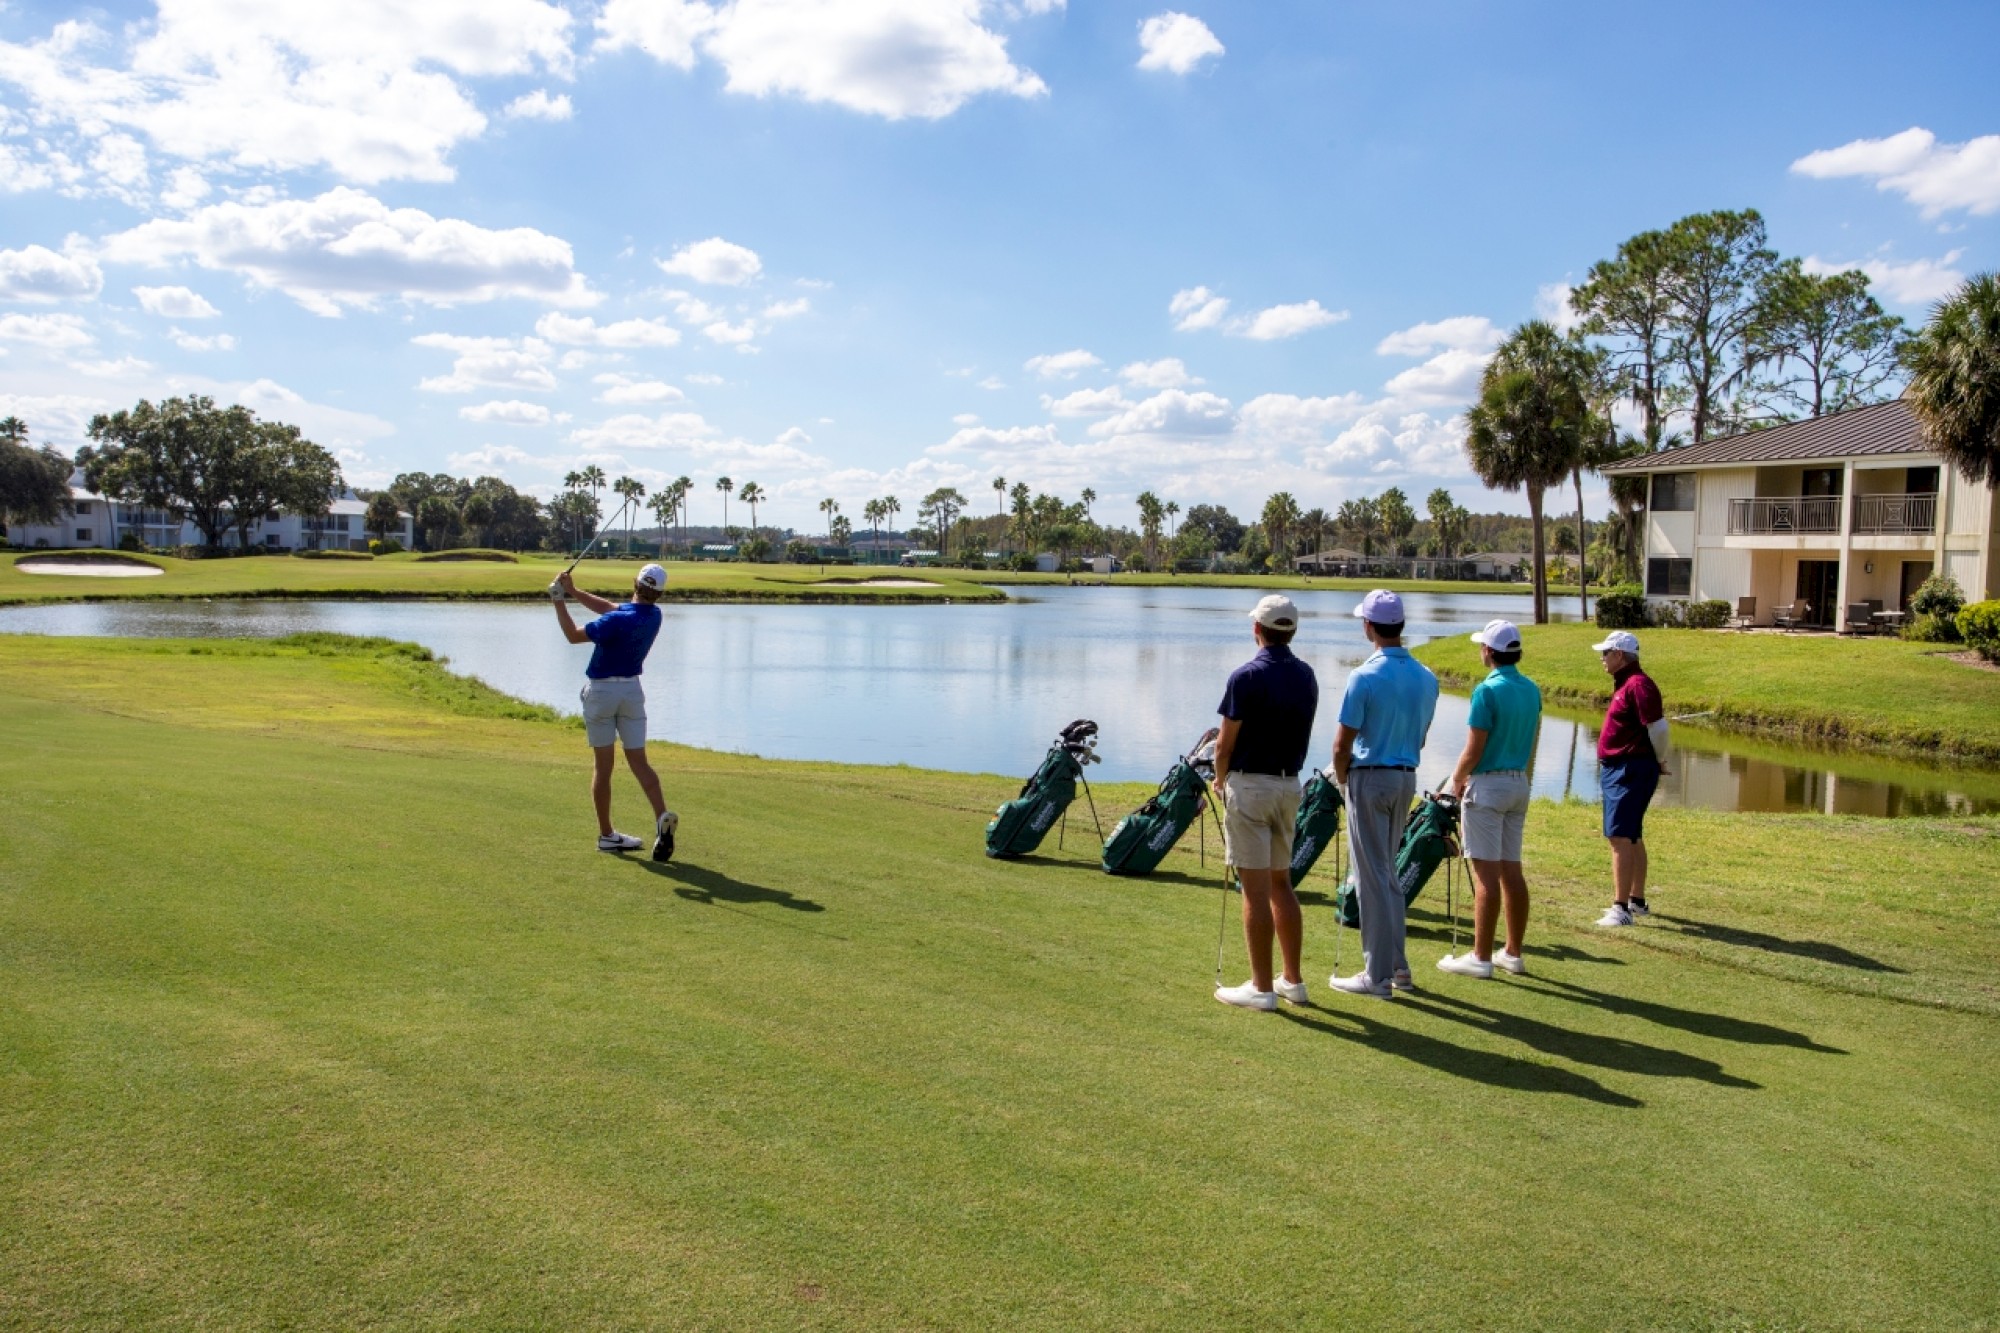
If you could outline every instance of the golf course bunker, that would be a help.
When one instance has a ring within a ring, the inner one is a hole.
[[[839,578],[820,581],[810,586],[821,587],[852,586],[895,588],[929,588],[942,586],[937,582],[903,577],[882,577],[862,579]]]
[[[155,576],[165,573],[161,568],[141,561],[112,557],[30,556],[16,560],[14,568],[23,573],[99,577],[134,577]]]

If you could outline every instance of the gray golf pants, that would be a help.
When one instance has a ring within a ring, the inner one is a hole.
[[[1416,791],[1416,774],[1392,768],[1350,768],[1346,793],[1350,822],[1350,845],[1357,888],[1360,925],[1370,981],[1385,986],[1395,970],[1408,968],[1406,953],[1406,906],[1396,878],[1395,860]]]

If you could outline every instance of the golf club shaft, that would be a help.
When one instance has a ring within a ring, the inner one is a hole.
[[[599,539],[595,534],[589,542],[583,544],[567,568],[563,571],[566,575],[572,573],[591,546]],[[608,529],[624,519],[626,510],[630,507],[633,497],[627,496],[619,511],[614,514],[613,522],[600,532]]]

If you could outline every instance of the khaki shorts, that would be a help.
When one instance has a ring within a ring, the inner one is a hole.
[[[647,722],[644,694],[639,677],[589,679],[579,695],[588,741],[593,748],[607,747],[618,741],[628,750],[644,749],[647,736]]]
[[[1298,779],[1251,773],[1231,773],[1227,778],[1224,829],[1228,864],[1240,870],[1289,869],[1296,817],[1302,794]]]
[[[1526,774],[1517,770],[1475,774],[1469,780],[1461,810],[1465,851],[1469,857],[1479,860],[1521,862],[1525,820],[1530,794],[1530,781]]]

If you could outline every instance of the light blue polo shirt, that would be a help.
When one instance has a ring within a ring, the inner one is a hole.
[[[1527,770],[1531,762],[1542,709],[1542,695],[1537,685],[1519,672],[1517,666],[1496,666],[1472,693],[1468,726],[1488,733],[1486,744],[1473,773]]]
[[[1359,732],[1353,750],[1353,765],[1416,767],[1433,718],[1439,691],[1437,677],[1401,647],[1381,647],[1348,677],[1338,719],[1341,724]]]

